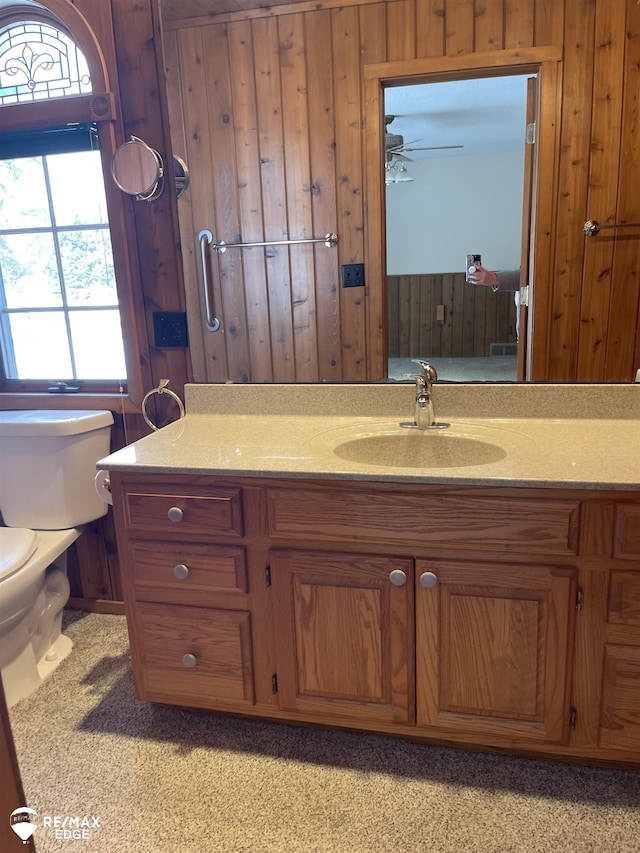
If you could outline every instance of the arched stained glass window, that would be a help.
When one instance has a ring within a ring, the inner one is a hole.
[[[0,30],[0,105],[13,104],[92,93],[92,89],[88,66],[82,53],[66,34],[50,24],[33,21],[14,23]]]

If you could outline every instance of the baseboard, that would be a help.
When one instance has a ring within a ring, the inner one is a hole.
[[[66,609],[73,610],[78,610],[95,613],[117,615],[125,615],[125,607],[124,602],[100,599],[88,599],[71,597],[66,604]]]

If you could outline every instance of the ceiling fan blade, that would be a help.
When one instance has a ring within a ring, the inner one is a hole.
[[[445,146],[435,146],[415,148],[410,148],[406,147],[402,150],[411,152],[416,151],[440,150],[453,149],[459,149],[464,147],[464,145],[447,145]]]

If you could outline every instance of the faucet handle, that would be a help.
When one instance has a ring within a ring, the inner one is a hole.
[[[424,360],[418,359],[412,359],[412,362],[418,364],[421,368],[421,376],[431,381],[436,381],[438,377],[436,369],[428,362]]]

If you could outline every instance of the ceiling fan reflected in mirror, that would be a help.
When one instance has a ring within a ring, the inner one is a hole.
[[[393,120],[402,116],[393,115],[385,115],[385,159],[386,165],[395,158],[409,162],[412,162],[411,158],[406,156],[406,152],[410,153],[414,152],[423,151],[457,149],[463,148],[463,145],[426,146],[420,147],[413,147],[417,142],[421,142],[421,139],[415,139],[409,142],[405,143],[404,138],[401,134],[392,133],[389,128]]]

